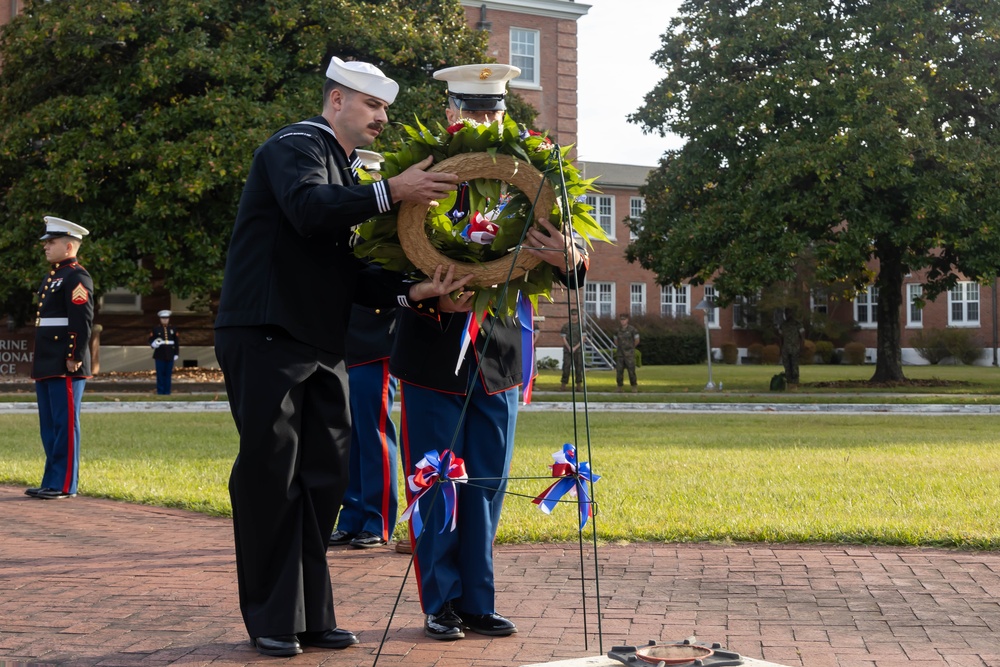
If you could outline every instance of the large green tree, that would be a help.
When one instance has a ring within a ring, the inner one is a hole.
[[[1000,162],[1000,4],[993,0],[691,0],[683,4],[653,58],[666,74],[631,119],[648,131],[677,133],[688,140],[681,149],[667,153],[646,184],[647,209],[638,239],[628,253],[666,283],[713,281],[723,303],[793,277],[797,258],[807,252],[816,260],[816,277],[825,282],[845,281],[856,290],[873,283],[878,289],[878,359],[873,381],[902,380],[899,321],[902,281],[907,272],[929,269],[924,295],[932,298],[955,283],[959,273],[975,281],[993,279],[1000,264],[1000,198],[995,184]]]
[[[84,3],[35,0],[3,30],[0,42],[0,246],[5,266],[0,275],[0,305],[22,313],[37,283],[42,260],[37,241],[45,213],[74,220],[92,230],[82,255],[99,288],[119,286],[146,293],[152,269],[163,269],[167,289],[184,296],[212,294],[218,288],[236,205],[254,149],[281,125],[320,113],[324,72],[332,55],[375,62],[401,84],[401,92],[390,112],[390,120],[434,119],[443,115],[444,87],[429,76],[437,68],[484,59],[486,35],[469,30],[459,0],[277,0],[265,3],[242,0],[93,0]],[[389,148],[392,131],[374,149]]]

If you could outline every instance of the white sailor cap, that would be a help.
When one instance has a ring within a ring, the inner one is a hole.
[[[169,310],[164,309],[166,310],[160,310],[157,314],[159,318],[169,318],[172,314],[173,313]]]
[[[520,68],[505,64],[471,64],[447,68],[433,72],[433,78],[447,82],[449,95],[453,98],[461,109],[473,111],[498,111],[507,109],[503,99],[506,93],[507,82],[517,77],[521,72]]]
[[[82,240],[83,236],[88,235],[90,231],[75,223],[59,218],[51,216],[45,216],[44,220],[46,224],[46,233],[39,240],[45,240],[67,236]]]
[[[367,171],[378,171],[381,164],[384,160],[383,156],[379,153],[374,151],[360,149],[356,151],[357,156],[361,162],[361,167]]]
[[[358,61],[345,62],[334,55],[326,72],[327,77],[352,89],[378,98],[389,104],[393,103],[399,91],[399,85],[393,80],[385,76],[379,68],[369,63]]]

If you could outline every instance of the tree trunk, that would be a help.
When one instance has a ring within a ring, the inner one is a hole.
[[[876,283],[878,290],[877,313],[877,355],[875,372],[870,381],[880,382],[905,381],[901,358],[900,307],[902,303],[902,285],[904,273],[898,248],[892,247],[886,249],[877,244],[876,255],[880,264],[879,273]]]

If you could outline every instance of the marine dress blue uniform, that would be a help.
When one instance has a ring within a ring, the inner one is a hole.
[[[352,310],[346,346],[352,426],[350,458],[350,479],[331,544],[350,544],[357,547],[369,547],[388,542],[395,526],[398,510],[398,475],[397,432],[391,417],[398,382],[389,372],[389,360],[396,323],[396,308],[371,308],[355,304]]]
[[[158,395],[170,395],[172,388],[172,376],[175,360],[179,355],[179,342],[176,327],[169,325],[157,324],[151,331],[149,338],[149,344],[153,349],[153,356],[156,373],[156,391]],[[162,313],[166,311],[161,311],[159,316],[163,317]]]
[[[466,321],[466,313],[429,316],[412,309],[401,309],[389,370],[401,381],[404,470],[412,474],[418,461],[429,451],[451,450],[464,461],[470,482],[458,485],[457,529],[442,528],[446,519],[440,494],[429,493],[419,502],[424,531],[415,545],[414,563],[423,611],[433,617],[449,606],[462,617],[494,615],[495,589],[492,547],[500,517],[512,456],[518,404],[518,389],[523,379],[521,353],[521,325],[516,317],[502,318],[486,317],[474,345],[467,350],[456,375],[455,371]],[[571,288],[583,284],[586,263],[581,260],[574,278],[560,277]],[[468,393],[472,395],[463,419],[463,411]]]
[[[80,456],[80,407],[86,381],[91,375],[90,343],[94,311],[92,278],[74,256],[54,264],[39,288],[36,318],[35,346],[31,376],[35,380],[40,424],[40,433],[46,460],[41,486],[41,492],[53,490],[59,494],[34,493],[38,497],[65,497],[77,494]],[[78,361],[83,363],[76,372],[68,372],[66,361]]]

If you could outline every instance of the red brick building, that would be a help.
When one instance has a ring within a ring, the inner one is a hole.
[[[462,0],[470,27],[490,32],[488,54],[497,61],[518,65],[523,74],[509,85],[539,111],[537,126],[547,128],[552,139],[563,145],[577,143],[577,49],[597,46],[577,43],[577,22],[591,6],[571,0]],[[638,192],[650,169],[631,165],[585,162],[578,165],[588,178],[596,176],[599,192],[591,197],[595,217],[605,228],[615,244],[598,244],[593,251],[588,283],[578,300],[588,314],[607,317],[623,312],[695,317],[701,322],[702,313],[693,309],[704,297],[714,295],[712,285],[675,287],[657,285],[654,275],[624,260],[630,232],[623,220],[641,216],[645,204]],[[104,294],[95,321],[103,326],[101,359],[103,370],[152,369],[152,362],[145,338],[158,310],[169,307],[182,336],[182,358],[187,364],[213,365],[211,315],[192,311],[189,304],[157,288],[160,278],[148,298],[118,290]],[[906,277],[901,318],[904,363],[923,363],[913,350],[911,340],[917,332],[948,327],[970,329],[988,352],[979,363],[991,363],[996,345],[994,290],[968,281],[919,310],[913,303],[920,295],[920,274]],[[878,295],[870,289],[852,302],[836,303],[817,293],[805,306],[848,324],[857,323],[849,338],[866,344],[873,356],[876,338],[874,313]],[[565,289],[555,289],[556,304],[543,306],[539,318],[539,355],[561,359],[559,330],[567,318],[567,298],[576,303],[578,297]],[[713,348],[732,341],[744,350],[760,336],[745,326],[740,306],[708,311]],[[0,0],[0,25],[21,9],[21,0]]]

